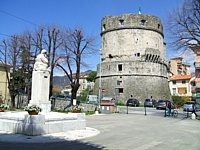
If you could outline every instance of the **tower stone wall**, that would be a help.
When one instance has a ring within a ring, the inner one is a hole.
[[[168,84],[168,80],[166,60],[166,46],[164,42],[163,28],[160,18],[151,15],[135,14],[124,14],[119,16],[107,16],[102,19],[101,30],[101,36],[102,40],[101,49],[101,75],[100,72],[100,64],[98,65],[97,70],[97,79],[96,79],[94,92],[98,94],[100,75],[101,77],[101,89],[105,89],[105,92],[101,93],[101,97],[105,96],[114,97],[118,101],[122,102],[126,102],[130,95],[142,102],[147,98],[149,98],[152,96],[156,99],[170,99],[170,94]]]

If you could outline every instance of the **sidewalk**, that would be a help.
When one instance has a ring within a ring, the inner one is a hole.
[[[0,147],[9,150],[16,149],[25,150],[29,149],[30,150],[34,149],[41,150],[69,149],[78,150],[105,150],[149,150],[163,150],[167,149],[174,150],[190,149],[195,150],[200,150],[200,143],[199,145],[200,138],[200,120],[193,120],[190,118],[178,118],[158,116],[149,115],[147,116],[139,114],[110,114],[108,115],[90,115],[86,116],[86,122],[87,126],[86,130],[79,130],[42,136],[30,136],[11,134],[4,134],[0,133]]]

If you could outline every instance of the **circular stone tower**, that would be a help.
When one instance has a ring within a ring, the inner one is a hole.
[[[97,94],[100,86],[101,90],[101,97],[113,97],[119,102],[125,103],[131,94],[135,98],[142,102],[147,98],[154,97],[152,98],[157,100],[162,99],[170,99],[170,93],[168,85],[168,74],[166,62],[166,46],[164,42],[163,27],[161,21],[158,17],[152,15],[136,14],[124,14],[119,16],[107,16],[102,19],[101,28],[101,36],[102,40],[101,49],[101,64],[98,65],[97,70],[97,79],[96,77],[94,92]],[[99,72],[101,67],[101,73]],[[101,82],[101,85],[98,84]]]

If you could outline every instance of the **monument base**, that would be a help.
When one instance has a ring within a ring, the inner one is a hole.
[[[22,134],[32,136],[48,134],[61,132],[65,132],[70,130],[74,130],[85,129],[86,125],[85,114],[83,113],[73,113],[65,114],[53,112],[47,113],[36,115],[28,115],[27,112],[5,112],[0,114],[0,131],[11,132],[11,133]]]
[[[32,105],[36,105],[42,108],[42,113],[47,113],[51,111],[51,102],[49,100],[49,87],[50,75],[49,71],[33,71],[32,78],[32,84],[31,99],[28,106]]]

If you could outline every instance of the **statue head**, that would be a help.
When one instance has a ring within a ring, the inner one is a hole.
[[[44,48],[41,52],[41,54],[46,54],[47,52]]]

